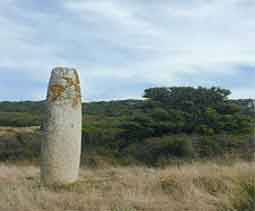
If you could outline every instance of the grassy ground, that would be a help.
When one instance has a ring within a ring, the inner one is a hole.
[[[163,210],[170,211],[174,210],[181,211],[253,211],[255,203],[255,163],[238,162],[230,166],[219,165],[212,163],[196,163],[179,167],[169,167],[162,169],[156,169],[141,167],[110,167],[102,169],[82,169],[80,173],[80,181],[72,185],[47,188],[40,185],[39,176],[39,169],[37,166],[0,164],[0,210],[36,211],[43,210],[59,211],[65,210],[94,211],[92,210],[105,211],[145,211],[143,210],[158,211]]]

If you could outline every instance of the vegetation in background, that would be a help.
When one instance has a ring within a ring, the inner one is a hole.
[[[252,107],[250,106],[252,101],[240,101],[227,100],[231,91],[214,87],[209,89],[200,87],[196,88],[188,87],[164,87],[162,88],[153,88],[145,90],[145,101],[100,102],[101,105],[105,104],[104,111],[100,110],[97,115],[91,114],[85,117],[83,129],[84,139],[84,148],[85,154],[92,151],[106,156],[111,154],[114,159],[121,160],[126,164],[137,162],[145,163],[149,165],[159,165],[176,160],[206,159],[219,157],[240,155],[244,158],[251,158],[254,140],[253,132],[254,128],[255,113]],[[87,113],[89,113],[91,108],[87,108]],[[117,112],[113,112],[116,105]]]
[[[255,114],[252,100],[229,100],[230,91],[225,89],[218,88],[188,87],[162,87],[146,89],[144,93],[144,100],[132,100],[101,102],[96,102],[83,104],[83,111],[84,115],[83,124],[83,152],[87,155],[86,162],[95,163],[95,160],[89,159],[89,155],[97,156],[107,160],[108,158],[114,162],[125,164],[138,163],[144,163],[148,165],[158,165],[176,160],[184,160],[214,158],[216,157],[240,155],[248,159],[254,149],[254,126]],[[40,125],[43,121],[45,113],[45,107],[44,102],[2,102],[0,105],[0,126],[27,126]]]

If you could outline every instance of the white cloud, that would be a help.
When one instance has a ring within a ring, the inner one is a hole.
[[[40,5],[36,8],[19,5],[17,0],[0,1],[0,24],[5,27],[0,28],[1,49],[0,54],[0,71],[5,68],[23,71],[31,74],[34,80],[41,81],[47,80],[50,69],[57,65],[75,66],[80,69],[85,91],[92,93],[96,92],[89,90],[87,79],[93,79],[98,84],[102,84],[104,79],[111,77],[115,80],[126,80],[159,84],[174,84],[181,74],[198,75],[217,73],[232,74],[231,71],[237,71],[236,67],[242,64],[255,64],[255,44],[254,40],[255,34],[255,3],[251,0],[215,0],[167,1],[162,0],[156,1],[138,1],[132,0],[128,1],[114,0],[71,0],[55,1],[59,4],[54,13],[41,10]],[[101,89],[107,89],[107,87],[97,86]],[[241,88],[236,92],[241,94]]]

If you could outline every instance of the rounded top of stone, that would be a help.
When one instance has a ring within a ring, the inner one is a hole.
[[[74,68],[65,67],[59,66],[60,67],[56,67],[52,70],[52,74],[58,75],[62,75],[61,76],[68,74],[67,75],[73,74],[77,74],[77,70]]]
[[[55,103],[59,104],[68,103],[72,103],[73,106],[80,104],[81,100],[80,87],[80,83],[78,74],[77,70],[73,68],[61,67],[57,67],[52,70],[52,71],[50,80],[48,90],[47,98],[49,103]]]

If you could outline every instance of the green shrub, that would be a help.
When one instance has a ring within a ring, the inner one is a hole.
[[[31,126],[37,126],[41,125],[42,119],[41,115],[24,112],[0,112],[0,126],[20,127]]]
[[[145,140],[144,142],[129,146],[128,151],[129,154],[131,154],[137,158],[135,159],[141,160],[148,164],[155,165],[160,159],[167,158],[177,158],[186,159],[191,158],[195,156],[195,153],[192,144],[192,140],[187,137],[183,136],[184,137],[178,136],[164,136],[166,137],[156,138],[150,138]]]
[[[255,209],[255,178],[251,178],[251,179],[242,183],[241,184],[241,192],[238,194],[236,194],[236,198],[234,198],[233,205],[234,203],[234,208],[238,211],[254,211]]]

